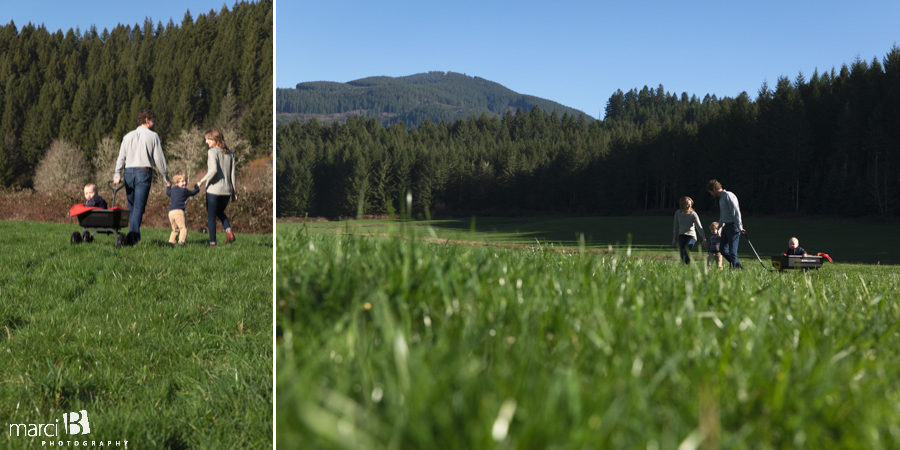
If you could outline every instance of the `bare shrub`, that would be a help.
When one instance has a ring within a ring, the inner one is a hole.
[[[90,178],[90,169],[83,154],[76,145],[57,138],[52,143],[37,167],[34,179],[34,187],[36,191],[43,192],[65,189],[80,189]]]
[[[227,128],[221,130],[227,146],[234,154],[235,167],[239,169],[247,163],[252,152],[252,149],[249,142],[245,140],[237,129],[231,128]]]
[[[115,164],[118,157],[120,146],[120,142],[109,136],[105,136],[99,143],[97,149],[92,158],[91,163],[93,167],[93,181],[98,184],[105,184],[105,181],[111,180],[115,169]]]
[[[188,130],[183,130],[179,133],[178,137],[169,141],[166,146],[171,157],[168,163],[168,168],[171,175],[181,170],[186,174],[186,178],[190,183],[194,178],[200,168],[205,164],[208,148],[204,141],[203,134],[196,126]]]

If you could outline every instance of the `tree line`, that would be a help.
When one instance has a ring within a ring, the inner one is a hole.
[[[739,196],[744,212],[894,216],[900,215],[900,48],[894,46],[882,60],[861,61],[809,77],[779,78],[774,88],[763,83],[754,100],[745,92],[734,98],[698,97],[667,93],[662,86],[614,93],[608,101],[604,121],[534,109],[495,116],[483,115],[453,122],[424,123],[413,129],[400,124],[385,128],[373,119],[352,118],[345,124],[322,125],[313,120],[277,126],[277,216],[351,216],[399,211],[407,192],[413,194],[413,214],[526,213],[618,214],[675,209],[680,195],[692,195],[700,210],[716,208],[704,191],[706,180],[716,178]]]
[[[0,139],[0,186],[32,187],[36,167],[54,140],[61,139],[78,147],[87,161],[94,161],[98,147],[104,139],[118,140],[137,125],[137,113],[144,108],[152,109],[157,117],[156,130],[164,142],[185,130],[210,126],[220,119],[230,120],[257,153],[272,153],[273,1],[261,0],[255,2],[237,2],[230,10],[226,7],[193,17],[188,10],[180,24],[169,21],[167,25],[147,19],[142,25],[121,25],[100,32],[93,26],[88,30],[49,31],[42,25],[27,24],[19,29],[14,22],[0,26]]]

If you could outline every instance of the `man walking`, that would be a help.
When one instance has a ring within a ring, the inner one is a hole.
[[[719,220],[721,232],[721,255],[730,263],[732,268],[744,269],[738,259],[738,248],[740,235],[745,232],[742,225],[741,214],[737,197],[734,193],[724,190],[721,184],[717,180],[713,179],[707,183],[707,192],[714,198],[719,199],[720,218]]]
[[[150,111],[145,109],[138,114],[138,127],[124,136],[116,164],[113,180],[113,184],[118,184],[122,179],[123,171],[127,198],[130,211],[129,222],[129,231],[126,237],[127,246],[136,244],[141,240],[140,227],[143,215],[149,195],[152,177],[151,169],[154,164],[168,186],[171,185],[168,175],[166,162],[158,134],[152,131],[156,119],[154,114]]]

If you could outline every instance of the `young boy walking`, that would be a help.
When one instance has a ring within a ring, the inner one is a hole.
[[[186,242],[187,230],[185,224],[185,212],[187,200],[191,197],[199,193],[199,186],[195,184],[194,189],[189,191],[186,187],[186,181],[184,172],[178,172],[173,177],[174,185],[166,187],[166,195],[171,198],[169,213],[169,218],[172,229],[169,240],[169,245],[175,245],[177,236],[179,245],[184,246]]]
[[[718,269],[723,269],[721,249],[721,236],[718,222],[712,222],[710,225],[710,234],[707,259],[707,265],[711,265],[715,263]]]

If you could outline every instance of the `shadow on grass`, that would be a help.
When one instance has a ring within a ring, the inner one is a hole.
[[[523,218],[511,218],[482,217],[473,219],[454,219],[436,220],[426,223],[434,228],[449,231],[462,238],[477,240],[485,239],[495,242],[550,244],[568,246],[578,246],[583,243],[586,248],[617,247],[625,247],[629,245],[634,248],[659,250],[668,248],[660,236],[668,236],[666,225],[669,218],[649,217],[632,218],[627,217],[547,218],[543,217]]]

